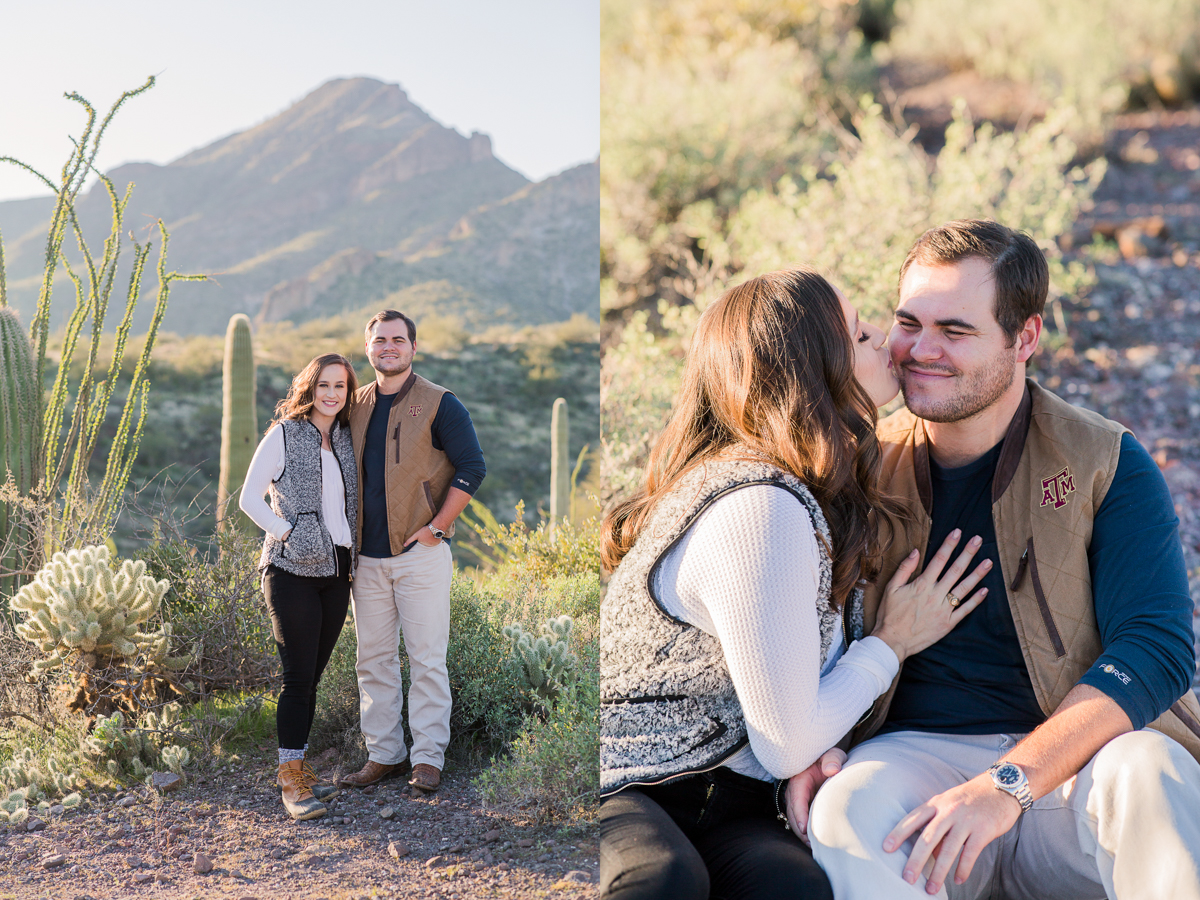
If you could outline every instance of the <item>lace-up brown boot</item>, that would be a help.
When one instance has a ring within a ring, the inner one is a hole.
[[[279,764],[277,780],[282,787],[282,800],[286,810],[295,820],[308,820],[318,818],[326,814],[327,809],[323,803],[314,796],[303,769],[303,760],[297,759]]]
[[[302,760],[302,771],[312,793],[317,800],[324,802],[333,798],[340,792],[338,786],[332,783],[322,781],[306,760]]]

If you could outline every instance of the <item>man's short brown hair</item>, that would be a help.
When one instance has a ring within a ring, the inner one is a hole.
[[[416,336],[416,326],[414,320],[403,313],[393,309],[386,309],[375,314],[366,324],[364,333],[366,338],[370,338],[372,329],[375,324],[399,319],[404,321],[406,324],[410,342],[415,344]]]
[[[1041,250],[1030,236],[989,220],[972,219],[952,221],[927,231],[914,244],[900,268],[900,283],[913,262],[932,267],[951,265],[967,258],[980,258],[990,263],[995,288],[994,315],[1012,346],[1030,316],[1042,314],[1049,289],[1048,265]]]

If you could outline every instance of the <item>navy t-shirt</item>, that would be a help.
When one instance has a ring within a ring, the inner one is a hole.
[[[373,558],[386,558],[392,556],[387,519],[385,479],[386,467],[387,427],[392,404],[397,394],[381,394],[376,386],[376,403],[365,434],[362,461],[363,523],[359,554]],[[468,412],[455,395],[448,392],[443,395],[431,426],[431,442],[434,449],[445,452],[455,471],[450,485],[474,495],[486,474],[484,458]]]
[[[1117,473],[1095,517],[1088,555],[1096,616],[1104,651],[1080,681],[1104,692],[1120,705],[1137,729],[1158,717],[1190,687],[1195,668],[1191,603],[1173,503],[1157,465],[1136,439],[1126,433],[1122,441]],[[976,533],[984,540],[971,565],[990,557],[994,566],[980,584],[990,589],[985,601],[940,642],[907,659],[883,731],[912,730],[959,734],[1021,733],[1030,731],[1046,719],[1035,698],[1016,634],[999,561],[991,512],[992,477],[1000,449],[999,445],[977,460],[963,467],[945,468],[931,461],[933,523],[926,557],[931,556],[954,527],[962,528],[961,548]]]

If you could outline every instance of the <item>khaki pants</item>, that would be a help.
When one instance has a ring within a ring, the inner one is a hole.
[[[413,737],[412,764],[426,763],[442,770],[449,733],[451,697],[446,660],[450,616],[451,550],[444,541],[434,548],[418,544],[402,555],[381,559],[360,556],[352,587],[354,616],[358,647],[356,668],[360,693],[361,729],[372,761],[382,764],[399,764],[407,756],[402,727],[403,704],[398,643],[401,628],[410,667],[409,724]]]
[[[1105,745],[1078,775],[1036,802],[1007,833],[986,846],[966,883],[955,886],[953,867],[937,897],[959,900],[1101,900],[1200,900],[1200,765],[1178,743],[1156,732],[1147,730],[1123,734]],[[908,812],[934,796],[979,774],[1010,749],[1020,735],[963,736],[899,732],[872,739],[854,749],[843,772],[824,784],[813,803],[810,830],[814,855],[829,876],[838,900],[926,897],[924,876],[911,886],[900,875],[913,845],[912,839],[890,855],[882,850],[883,839]]]

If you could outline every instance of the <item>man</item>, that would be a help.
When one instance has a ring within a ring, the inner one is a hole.
[[[1189,687],[1195,671],[1191,605],[1172,501],[1156,465],[1125,428],[1096,414],[1073,407],[1023,376],[1040,338],[1048,281],[1047,263],[1031,238],[989,221],[958,221],[930,230],[917,241],[901,269],[899,305],[889,343],[907,407],[879,424],[884,482],[910,506],[911,521],[900,524],[877,585],[885,584],[911,546],[936,548],[954,527],[984,540],[975,560],[992,559],[986,600],[940,643],[908,659],[894,684],[860,725],[847,765],[815,798],[807,834],[840,899],[934,895],[958,898],[1200,898],[1200,709]],[[819,764],[789,787],[789,801],[800,805],[820,775]],[[866,597],[866,628],[869,633],[882,592],[875,586]]]
[[[449,733],[451,697],[446,660],[449,628],[452,564],[449,543],[454,524],[485,476],[485,462],[468,412],[453,394],[412,371],[416,334],[415,322],[396,310],[384,310],[368,321],[365,332],[366,355],[376,374],[376,381],[357,390],[349,419],[359,470],[359,557],[352,596],[358,651],[356,668],[360,691],[361,729],[370,755],[363,769],[340,780],[344,786],[362,787],[402,773],[407,756],[412,762],[411,787],[430,793],[439,787]],[[398,630],[402,630],[410,666],[409,725],[414,740],[409,758],[402,730],[401,664],[398,655]]]

